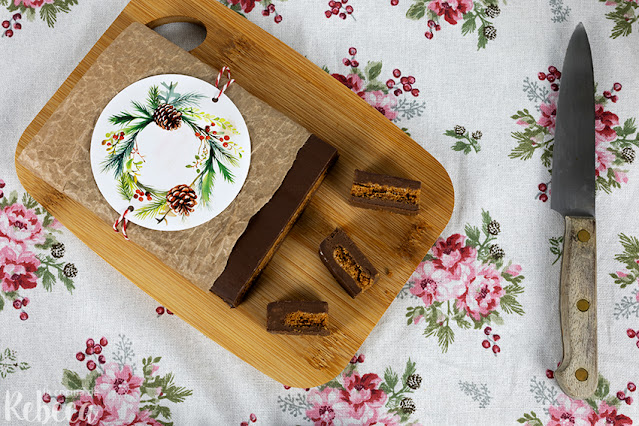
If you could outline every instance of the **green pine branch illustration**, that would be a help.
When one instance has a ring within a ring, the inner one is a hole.
[[[637,9],[639,9],[639,4],[630,0],[619,0],[615,1],[605,0],[599,0],[600,2],[604,2],[608,5],[615,5],[615,10],[606,14],[606,18],[613,21],[614,25],[610,37],[614,39],[621,37],[626,37],[631,34],[633,25],[639,18],[637,15]]]
[[[482,149],[478,141],[482,138],[482,131],[476,131],[471,134],[471,132],[466,130],[463,126],[458,125],[451,129],[445,131],[444,135],[457,139],[457,141],[451,148],[455,151],[463,151],[463,153],[467,155],[473,150],[477,153]]]
[[[0,352],[0,378],[4,379],[10,374],[14,373],[18,371],[22,371],[26,370],[30,368],[29,364],[25,362],[19,362],[17,358],[17,351],[7,348],[2,352]]]

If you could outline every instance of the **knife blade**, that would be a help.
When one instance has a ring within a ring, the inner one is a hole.
[[[553,154],[551,208],[565,217],[564,245],[560,279],[560,313],[563,348],[563,359],[555,374],[558,384],[564,392],[574,399],[586,399],[594,393],[598,384],[596,302],[596,226],[595,215],[595,119],[593,66],[590,46],[584,26],[581,22],[574,31],[569,43],[564,61],[557,108],[555,136]]]

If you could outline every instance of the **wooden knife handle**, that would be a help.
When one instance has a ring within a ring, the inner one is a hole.
[[[598,382],[597,351],[597,335],[596,276],[596,223],[594,217],[576,217],[566,216],[563,255],[560,280],[560,312],[563,347],[563,359],[555,374],[558,384],[567,395],[574,399],[584,399],[589,397],[595,392]]]

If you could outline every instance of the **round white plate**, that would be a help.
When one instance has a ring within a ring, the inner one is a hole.
[[[91,145],[91,164],[95,180],[103,196],[119,215],[130,206],[134,209],[125,216],[132,222],[150,229],[169,231],[188,229],[206,222],[218,215],[232,202],[241,190],[249,170],[251,149],[248,130],[240,111],[225,94],[216,102],[211,101],[220,91],[212,85],[195,77],[173,74],[166,74],[149,77],[134,83],[117,94],[104,109],[95,125]]]

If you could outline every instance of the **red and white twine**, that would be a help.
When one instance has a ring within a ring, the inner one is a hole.
[[[231,78],[231,72],[229,67],[225,66],[219,72],[215,82],[215,87],[218,88],[220,91],[218,95],[211,100],[216,103],[225,91],[235,80]],[[226,73],[228,80],[221,89],[219,88],[220,78]]]
[[[131,211],[133,211],[133,207],[129,205],[123,212],[118,219],[114,222],[113,227],[114,232],[119,232],[118,227],[119,224],[122,223],[122,234],[125,239],[125,240],[129,240],[126,230],[127,224],[129,222],[126,218],[127,213]]]

